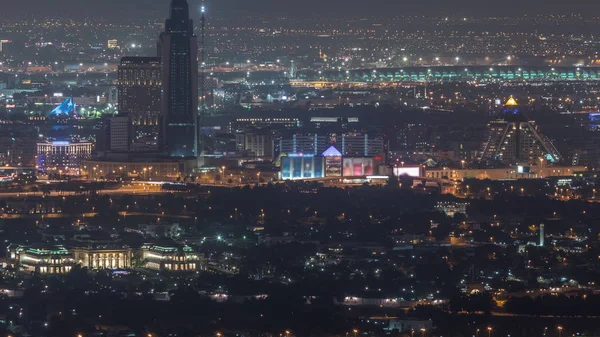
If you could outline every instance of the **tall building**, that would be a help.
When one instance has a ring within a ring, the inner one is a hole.
[[[269,134],[263,133],[245,133],[243,134],[236,134],[236,151],[244,151],[252,154],[256,157],[264,157],[273,158],[273,136]]]
[[[123,57],[118,68],[118,92],[116,96],[118,101],[119,114],[130,116],[133,124],[137,126],[158,126],[161,110],[161,82],[162,70],[160,58],[156,57]]]
[[[511,97],[507,102],[504,109],[497,118],[491,121],[488,126],[488,132],[485,140],[483,144],[480,159],[490,159],[499,160],[509,164],[522,163],[533,163],[542,160],[551,163],[558,162],[562,159],[558,151],[549,139],[540,132],[534,121],[530,121],[519,111],[517,102]]]
[[[158,44],[158,52],[162,62],[162,94],[160,142],[165,153],[171,156],[193,157],[198,155],[198,131],[197,127],[198,109],[198,50],[197,39],[193,32],[193,22],[189,17],[189,7],[186,0],[172,0],[170,6],[170,17],[166,21],[165,30],[160,36]]]
[[[131,137],[132,131],[130,117],[128,116],[115,116],[110,119],[110,151],[129,151],[131,142]]]
[[[341,153],[345,156],[374,156],[381,155],[384,151],[384,146],[382,138],[369,138],[368,134],[343,134],[341,137]],[[340,141],[339,139],[336,143],[339,145]]]
[[[96,151],[104,151],[125,152],[129,151],[132,143],[132,124],[129,116],[106,116],[100,120],[96,128],[96,138],[95,147]]]
[[[311,134],[304,135],[300,134],[295,134],[290,138],[286,137],[279,140],[279,144],[278,149],[280,154],[294,154],[317,155],[325,151],[330,146],[328,139],[325,135]]]

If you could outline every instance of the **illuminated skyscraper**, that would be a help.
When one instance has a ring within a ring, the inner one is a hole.
[[[197,127],[198,107],[198,52],[197,39],[193,32],[193,22],[189,17],[189,7],[186,0],[171,0],[170,18],[166,20],[165,32],[161,33],[158,45],[158,52],[162,62],[162,95],[160,139],[163,151],[170,156],[192,157],[198,155],[198,131]]]
[[[143,126],[153,126],[158,125],[159,118],[161,110],[161,65],[160,58],[156,57],[123,57],[118,68],[118,100],[119,114],[130,116],[133,124]]]

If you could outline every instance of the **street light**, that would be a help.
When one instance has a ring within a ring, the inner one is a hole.
[[[563,327],[559,325],[558,327],[557,325],[558,332],[558,336],[561,337],[562,332],[563,328]]]
[[[354,337],[356,337],[358,332],[358,330],[357,329],[353,329]]]
[[[422,334],[420,335],[423,337],[424,337],[426,330],[425,328],[421,328],[420,330]]]
[[[489,327],[487,327],[488,333],[488,337],[491,337],[492,327],[487,326]]]

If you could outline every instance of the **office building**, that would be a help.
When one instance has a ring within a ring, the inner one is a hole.
[[[132,123],[136,126],[158,126],[161,112],[161,83],[162,69],[161,62],[159,57],[123,57],[118,68],[118,92],[116,96],[118,101],[119,115],[123,115],[130,116]]]
[[[343,134],[340,141],[339,139],[336,143],[341,149],[344,156],[356,156],[360,157],[365,156],[377,156],[384,153],[383,138],[369,138],[369,134]]]
[[[552,142],[539,131],[537,126],[534,121],[530,121],[519,111],[517,102],[511,97],[506,103],[504,110],[493,120],[488,125],[488,132],[481,151],[480,160],[499,160],[508,164],[525,163],[538,163],[542,161],[549,163],[556,163],[561,161],[561,156]]]
[[[297,118],[266,118],[257,117],[253,118],[236,118],[231,121],[229,125],[229,133],[237,133],[245,131],[265,128],[274,129],[294,129],[298,128],[302,125],[300,120]]]
[[[131,152],[127,153],[107,153],[102,159],[92,160],[87,160],[83,163],[80,174],[92,180],[103,178],[110,179],[118,179],[116,178],[143,180],[164,181],[173,181],[178,177],[183,177],[192,173],[197,164],[196,159],[184,158],[174,160],[174,158],[156,157],[151,153],[138,153]]]
[[[170,17],[165,22],[165,30],[160,36],[158,44],[158,52],[162,62],[162,93],[160,142],[165,153],[170,156],[189,157],[195,157],[198,153],[198,130],[197,126],[198,110],[198,50],[197,39],[193,32],[193,22],[189,17],[189,7],[186,0],[171,0]]]
[[[38,139],[37,137],[25,135],[20,133],[18,134],[9,134],[0,136],[0,152],[5,153],[5,164],[9,164],[13,166],[27,166],[32,167],[36,165],[36,150]]]
[[[256,157],[263,157],[272,158],[274,146],[273,145],[273,139],[272,135],[268,134],[252,133],[245,133],[243,134],[236,134],[236,150],[241,152],[245,152],[252,155]]]
[[[132,128],[129,116],[115,116],[110,119],[110,151],[129,151],[130,146],[131,142]]]
[[[330,145],[328,139],[325,135],[313,134],[301,135],[303,134],[295,134],[290,137],[285,137],[279,140],[279,154],[294,154],[317,155],[323,153]]]
[[[92,142],[86,141],[70,142],[72,141],[48,141],[37,143],[37,161],[38,169],[43,172],[50,172],[77,175],[81,173],[80,169],[84,161],[90,159],[91,153],[94,146]]]

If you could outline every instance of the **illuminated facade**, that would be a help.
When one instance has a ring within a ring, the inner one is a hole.
[[[68,98],[65,100],[58,106],[51,111],[50,110],[49,116],[62,117],[67,117],[73,115],[71,114],[76,114],[76,107],[77,107],[72,98]]]
[[[520,173],[518,167],[504,168],[478,169],[458,169],[444,168],[426,169],[424,176],[428,178],[458,180],[469,179],[473,178],[482,180],[486,179],[495,180],[518,179],[524,178],[529,179],[555,177],[574,176],[576,172],[586,171],[586,167],[582,166],[543,166],[545,167],[532,169],[528,172]]]
[[[189,173],[195,166],[195,161],[190,161],[182,160],[180,161],[85,161],[83,164],[81,174],[91,179],[126,177],[142,180],[158,181],[162,180],[173,181],[182,174]]]
[[[63,141],[47,141],[49,142],[37,143],[37,161],[38,169],[43,172],[61,172],[67,174],[79,175],[81,172],[81,167],[84,161],[89,159],[94,145],[92,142],[84,141],[77,142]]]
[[[504,162],[513,164],[518,163],[534,163],[541,160],[550,163],[557,163],[562,159],[558,151],[549,139],[540,133],[534,121],[530,121],[522,114],[518,110],[518,106],[515,100],[511,97],[507,102],[503,111],[499,117],[488,124],[488,132],[479,157],[480,160],[490,159],[499,160]]]
[[[239,133],[246,130],[266,128],[272,128],[291,129],[296,128],[301,126],[301,121],[297,118],[266,118],[256,117],[254,118],[236,118],[231,121],[229,125],[229,133]]]
[[[356,82],[372,82],[441,81],[508,80],[549,81],[574,80],[600,80],[600,68],[594,67],[536,67],[526,66],[522,67],[512,66],[495,66],[491,67],[479,66],[433,66],[428,67],[379,68],[375,69],[358,69],[350,70],[298,71],[297,78],[306,81]]]
[[[9,247],[10,258],[14,260],[18,263],[20,269],[30,272],[36,272],[42,274],[59,274],[68,273],[76,263],[69,251],[62,246],[32,246],[28,247],[24,246],[17,246],[13,248]]]
[[[192,250],[192,248],[188,246],[175,247],[171,246],[149,245],[143,245],[140,250],[141,258],[145,263],[144,267],[152,270],[169,271],[194,271],[204,269],[204,259]]]
[[[342,154],[333,146],[332,146],[322,153],[325,161],[325,176],[330,177],[342,177]]]
[[[281,158],[281,179],[286,180],[306,179],[317,178],[324,178],[324,164],[325,162],[324,157],[311,155],[306,156],[298,155],[293,155],[291,156],[285,156]]]
[[[336,143],[337,144],[341,143],[341,151],[344,156],[374,156],[381,155],[384,151],[383,138],[369,138],[368,134],[343,134],[340,141],[339,139]]]
[[[295,134],[288,138],[283,138],[279,140],[279,153],[284,154],[292,154],[315,155],[320,154],[328,148],[329,142],[325,135],[311,134],[304,135],[300,134]]]
[[[129,116],[133,125],[146,126],[157,126],[159,122],[161,110],[161,75],[162,69],[161,62],[159,57],[123,57],[118,68],[118,98],[119,114]]]
[[[131,267],[132,250],[129,248],[119,248],[98,247],[94,248],[74,248],[73,253],[75,261],[83,267],[86,267],[90,269],[127,269]]]
[[[118,40],[114,39],[112,39],[107,41],[107,48],[110,49],[119,49]]]

